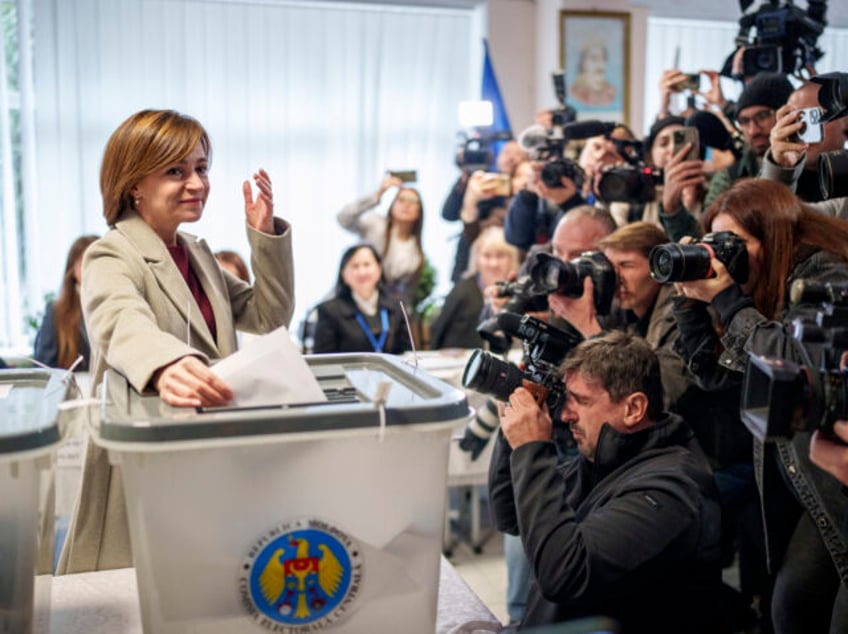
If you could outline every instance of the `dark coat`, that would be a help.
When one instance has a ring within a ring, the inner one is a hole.
[[[59,352],[59,348],[55,320],[54,303],[50,302],[46,305],[43,319],[35,340],[34,349],[34,359],[51,367],[57,367]],[[88,371],[91,351],[84,323],[81,316],[80,329],[78,343],[79,354],[83,355],[84,360],[76,367],[76,371],[84,372]]]
[[[553,442],[530,442],[512,451],[501,433],[498,437],[489,477],[491,502],[497,528],[520,536],[534,574],[522,627],[560,622],[592,615],[604,615],[618,620],[627,632],[715,632],[716,596],[720,580],[719,550],[720,514],[715,485],[710,468],[690,428],[676,415],[668,415],[646,430],[622,435],[607,424],[601,429],[594,463],[581,456],[559,465]]]
[[[587,201],[577,194],[568,199],[562,206],[548,205],[547,201],[528,191],[524,190],[512,197],[504,224],[505,238],[507,242],[523,250],[527,250],[535,244],[539,244],[550,240],[558,223],[565,214],[574,207],[587,204]]]
[[[318,304],[313,353],[333,353],[376,352],[362,329],[356,317],[358,309],[353,299],[337,297]],[[380,339],[381,325],[379,310],[384,308],[388,311],[389,333],[382,352],[392,354],[400,354],[411,349],[410,340],[401,309],[397,301],[387,297],[384,293],[380,293],[377,315],[364,317],[376,339]]]
[[[848,519],[848,497],[844,496],[837,480],[811,463],[809,459],[810,432],[795,433],[792,439],[765,443],[754,440],[754,459],[766,531],[769,566],[775,572],[779,567],[797,521],[800,502],[813,519],[843,583],[848,583],[848,544],[840,531]],[[720,342],[714,329],[704,328],[702,323],[691,324],[682,319],[679,327],[689,333],[681,338],[687,340],[689,366],[706,389],[741,388],[748,361],[748,352],[802,363],[800,345],[792,336],[792,321],[796,318],[812,319],[816,306],[787,304],[779,320],[769,320],[757,311],[751,298],[743,294],[736,284],[716,295],[711,303],[726,331]],[[788,290],[795,278],[820,283],[831,282],[848,284],[848,263],[832,254],[811,249],[798,256],[785,285]]]
[[[445,348],[478,348],[483,346],[484,341],[477,331],[484,304],[483,296],[478,281],[478,276],[474,275],[463,279],[456,283],[447,297],[439,314],[433,323],[430,330],[430,347],[435,350]]]

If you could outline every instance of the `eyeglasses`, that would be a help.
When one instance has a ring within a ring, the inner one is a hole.
[[[771,109],[765,109],[757,112],[749,117],[738,117],[737,122],[738,126],[743,129],[748,127],[752,122],[758,127],[762,127],[770,118],[774,116],[775,111]]]
[[[399,195],[396,199],[400,202],[416,204],[419,204],[419,200],[416,196],[411,196]]]

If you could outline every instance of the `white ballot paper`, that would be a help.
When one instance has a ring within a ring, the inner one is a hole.
[[[235,393],[230,407],[248,407],[303,403],[326,402],[326,397],[303,357],[292,341],[287,328],[281,327],[268,334],[251,339],[242,349],[211,366],[212,371],[227,383]]]

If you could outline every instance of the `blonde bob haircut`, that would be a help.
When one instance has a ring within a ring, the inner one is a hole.
[[[183,161],[200,142],[207,158],[211,158],[211,144],[207,132],[196,119],[172,110],[144,110],[134,114],[124,121],[112,134],[106,145],[101,166],[100,185],[103,202],[103,214],[109,226],[114,226],[126,211],[134,208],[132,190],[143,178],[173,163]]]
[[[469,266],[465,276],[472,275],[477,273],[477,260],[481,252],[488,249],[493,249],[499,252],[507,254],[510,259],[510,268],[511,272],[517,271],[520,265],[520,254],[518,249],[506,241],[503,227],[499,226],[491,226],[484,229],[471,245],[471,251],[469,259]]]

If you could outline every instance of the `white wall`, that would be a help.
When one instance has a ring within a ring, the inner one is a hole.
[[[536,110],[556,106],[550,73],[560,68],[559,13],[562,9],[630,12],[630,70],[628,123],[640,134],[644,96],[644,84],[643,71],[645,62],[647,9],[632,5],[625,0],[609,0],[592,3],[561,0],[489,0],[488,17],[489,38],[493,61],[515,134],[531,123]]]
[[[488,17],[488,34],[490,53],[513,130],[516,135],[532,121],[537,108],[536,85],[536,3],[531,0],[489,0]]]

